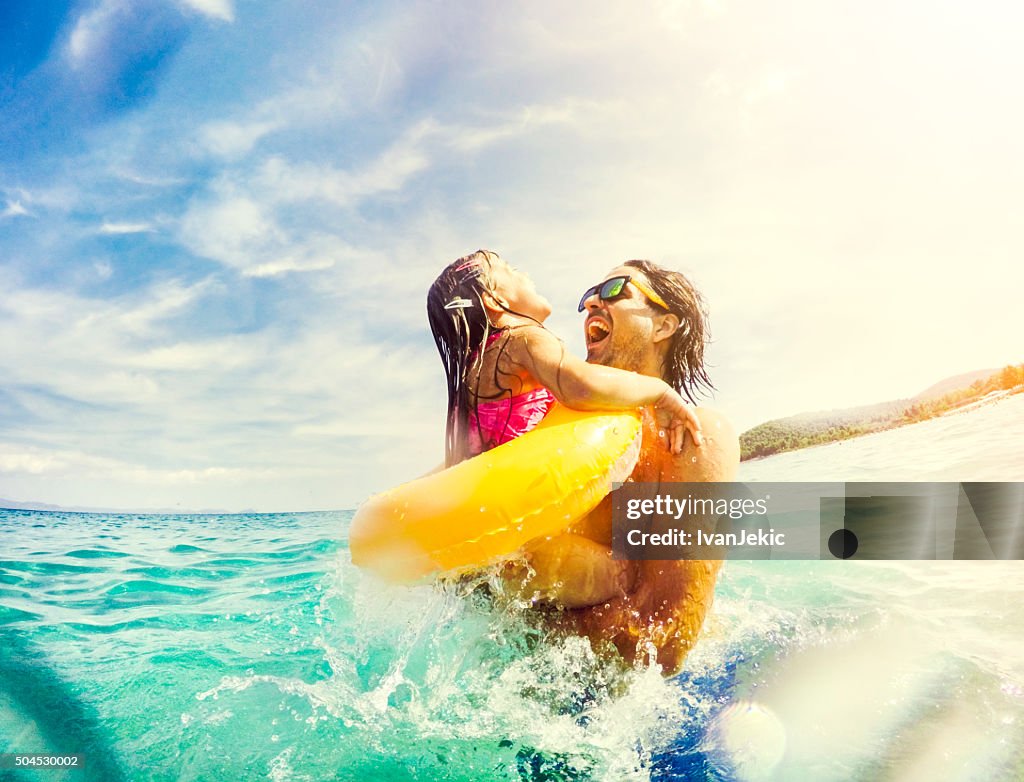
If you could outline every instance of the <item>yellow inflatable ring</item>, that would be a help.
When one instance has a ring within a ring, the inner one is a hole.
[[[610,490],[612,482],[623,481],[631,473],[640,452],[640,419],[635,413],[581,412],[555,405],[533,431],[478,456],[370,498],[357,512],[350,526],[349,545],[353,563],[389,581],[399,583],[413,583],[438,572],[480,566],[509,555],[536,537],[553,534],[593,509]]]

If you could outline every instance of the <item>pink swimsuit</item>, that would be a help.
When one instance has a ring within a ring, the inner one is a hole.
[[[468,440],[470,453],[476,455],[509,441],[533,429],[545,416],[555,401],[554,395],[545,387],[539,387],[514,397],[508,397],[478,404],[476,412],[469,415],[469,425]]]
[[[538,387],[522,394],[479,403],[475,412],[470,412],[468,422],[469,426],[468,439],[469,450],[472,455],[476,455],[516,438],[534,428],[545,416],[556,400],[553,394],[546,387]],[[487,347],[503,335],[503,330],[490,335],[487,341]]]

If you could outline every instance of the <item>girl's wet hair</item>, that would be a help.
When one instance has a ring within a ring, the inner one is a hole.
[[[486,250],[479,250],[450,263],[432,284],[427,294],[427,314],[431,330],[445,370],[448,394],[445,448],[445,464],[450,466],[468,458],[469,415],[481,398],[478,390],[484,350],[489,336],[494,332],[483,303],[483,295],[493,293],[492,264],[500,259],[497,253]],[[495,386],[501,387],[495,365]],[[468,382],[473,376],[478,381],[472,385]]]

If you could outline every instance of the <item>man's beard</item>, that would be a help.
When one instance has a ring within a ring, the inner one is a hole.
[[[604,347],[598,357],[594,358],[593,362],[606,366],[633,371],[638,371],[643,366],[646,353],[646,347],[642,339],[617,339],[614,333],[608,338],[612,343]],[[589,354],[587,360],[591,360]]]

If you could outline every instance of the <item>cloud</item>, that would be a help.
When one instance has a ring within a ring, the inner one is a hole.
[[[344,310],[310,307],[307,301],[295,301],[295,324],[272,324],[257,332],[182,340],[176,324],[226,292],[214,276],[192,285],[168,280],[105,302],[12,283],[0,306],[0,361],[12,368],[0,384],[25,414],[3,422],[6,444],[0,455],[8,493],[83,504],[134,507],[175,504],[185,497],[186,506],[233,504],[217,494],[230,485],[250,498],[232,506],[288,509],[338,506],[336,475],[349,473],[370,454],[404,447],[421,436],[439,444],[431,396],[422,394],[422,376],[434,357],[399,345],[383,351]],[[392,454],[390,474],[395,480],[425,468],[422,454]],[[273,486],[293,482],[319,485],[315,496],[297,502],[290,491],[274,496]],[[67,449],[67,420],[74,420],[77,449]],[[26,340],[47,346],[45,352],[24,354]],[[65,487],[60,498],[45,490],[55,482]],[[360,427],[341,428],[346,418],[366,422]],[[359,450],[348,450],[343,443],[363,442]],[[395,394],[406,400],[395,409]],[[436,462],[436,448],[425,461]]]
[[[126,363],[136,367],[152,370],[167,370],[208,372],[212,370],[219,372],[229,372],[240,367],[262,364],[262,356],[259,351],[253,348],[254,339],[232,338],[197,342],[181,342],[151,349],[126,358]]]
[[[306,272],[319,271],[332,267],[335,263],[335,259],[326,253],[310,253],[306,250],[298,252],[283,254],[273,260],[251,266],[243,271],[245,275],[258,278],[265,277],[272,277],[291,272]]]
[[[78,71],[109,54],[111,50],[124,46],[123,36],[141,33],[148,43],[154,43],[159,39],[150,37],[152,32],[143,24],[138,23],[137,12],[147,15],[150,23],[160,19],[160,8],[144,2],[139,8],[124,0],[101,0],[93,8],[80,14],[66,42],[64,53],[71,68]],[[230,22],[234,21],[234,12],[232,0],[177,0],[180,5],[200,13],[207,17]]]
[[[540,135],[560,126],[584,135],[590,135],[589,130],[609,121],[613,121],[628,109],[628,103],[619,100],[599,101],[586,99],[566,98],[556,100],[549,104],[533,103],[514,109],[493,110],[483,117],[472,122],[454,123],[442,129],[446,145],[458,152],[475,152],[520,138]]]
[[[439,130],[435,122],[427,121],[415,125],[369,163],[352,172],[309,164],[292,164],[279,157],[271,157],[260,168],[248,186],[249,191],[266,193],[268,200],[285,202],[317,199],[329,201],[340,206],[353,206],[361,200],[375,195],[400,191],[412,177],[428,169],[432,162],[422,143]]]
[[[292,272],[324,271],[333,267],[370,266],[369,277],[396,271],[396,237],[389,235],[387,251],[355,243],[347,237],[347,227],[360,223],[357,210],[368,204],[380,204],[384,198],[406,203],[417,198],[416,186],[433,168],[464,165],[470,157],[518,138],[541,139],[544,129],[555,125],[587,130],[596,119],[614,114],[615,107],[591,101],[563,101],[551,106],[533,105],[477,119],[471,124],[442,124],[430,116],[411,121],[394,140],[350,170],[336,166],[292,161],[277,153],[252,164],[241,163],[224,174],[207,193],[194,197],[180,221],[179,240],[193,252],[236,269],[250,277],[273,277]],[[296,214],[293,205],[313,201],[326,202],[343,211],[312,218],[313,212],[304,212],[305,222],[287,226],[283,222]],[[414,206],[409,220],[419,222],[418,209]]]
[[[231,195],[216,201],[200,201],[192,205],[186,213],[181,223],[182,240],[187,247],[201,256],[213,259],[242,270],[254,266],[253,256],[269,246],[280,246],[284,241],[284,233],[275,224],[262,205],[243,195]]]
[[[270,156],[251,169],[245,166],[215,183],[210,191],[193,198],[181,219],[178,239],[195,254],[217,261],[253,277],[274,277],[290,272],[322,271],[340,263],[365,261],[367,254],[339,235],[338,222],[316,218],[287,228],[281,224],[291,204],[323,200],[349,213],[373,198],[401,192],[414,178],[428,170],[434,161],[431,147],[444,131],[430,119],[415,122],[371,159],[351,171],[329,166],[290,162],[279,155]]]
[[[47,211],[65,212],[77,208],[80,204],[81,195],[74,183],[66,179],[56,181],[50,180],[43,182],[34,182],[31,190],[23,187],[2,188],[7,206],[20,214],[23,210],[32,216],[38,216]]]
[[[290,85],[278,94],[262,101],[254,108],[241,110],[236,117],[211,119],[199,127],[196,138],[199,148],[213,155],[231,160],[245,157],[265,138],[286,129],[308,128],[320,124],[325,124],[342,114],[350,106],[342,86],[320,76],[312,76],[298,86]]]
[[[11,473],[22,473],[39,474],[67,469],[68,460],[60,458],[57,454],[36,449],[15,448],[0,442],[0,471]]]
[[[245,122],[219,121],[208,123],[199,130],[199,141],[202,147],[215,155],[229,158],[242,156],[249,153],[261,139],[285,126],[284,118],[275,120],[260,120]]]
[[[0,211],[0,218],[5,218],[23,216],[29,216],[30,212],[26,209],[20,200],[8,201],[6,206],[2,213]]]
[[[79,330],[86,331],[96,328],[102,329],[107,333],[120,335],[151,336],[161,327],[161,322],[198,304],[206,294],[217,288],[217,282],[211,278],[205,278],[195,283],[184,284],[176,280],[162,281],[121,298],[108,301],[78,301],[75,305],[80,315],[73,323],[72,334]],[[67,307],[67,297],[59,297],[57,307]]]
[[[126,6],[124,0],[103,0],[95,8],[80,15],[68,39],[65,51],[72,69],[80,69],[99,52],[107,48],[107,42],[113,34],[117,16],[125,10]]]
[[[213,483],[218,484],[279,478],[282,473],[272,469],[250,469],[221,466],[214,466],[197,469],[158,469],[134,462],[111,458],[77,450],[16,446],[0,443],[0,471],[36,475],[59,475],[96,480],[113,479],[124,482],[153,486],[174,486],[184,484]]]
[[[324,438],[335,440],[342,438],[361,438],[378,440],[386,436],[386,423],[377,416],[375,410],[366,410],[370,417],[366,418],[349,415],[296,426],[291,431],[292,436],[300,438]],[[403,423],[401,430],[403,436],[428,441],[432,438],[436,442],[440,442],[440,438],[443,434],[443,425],[436,416],[426,416],[410,423]]]
[[[156,229],[149,223],[112,222],[104,221],[99,229],[99,233],[109,235],[120,235],[142,233],[151,233]]]
[[[235,18],[234,13],[234,9],[232,0],[180,0],[184,5],[209,17],[224,20],[222,21],[233,22]]]
[[[272,277],[291,272],[308,272],[326,269],[349,254],[348,247],[336,237],[315,233],[297,240],[278,225],[267,205],[259,203],[251,197],[232,193],[221,199],[201,199],[193,202],[181,220],[179,236],[184,245],[200,256],[218,261],[251,277]]]
[[[149,343],[166,339],[169,319],[195,305],[211,287],[208,282],[187,286],[173,282],[155,285],[147,291],[108,302],[85,299],[70,294],[9,284],[10,295],[0,302],[0,360],[8,367],[4,383],[27,389],[42,389],[57,397],[103,407],[114,405],[134,407],[159,396],[168,385],[151,371],[163,366],[150,355],[156,350]],[[226,349],[216,356],[225,362],[239,354]],[[24,351],[26,345],[46,345],[45,351]]]

